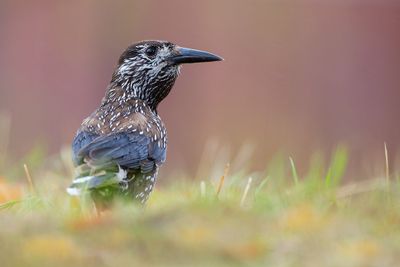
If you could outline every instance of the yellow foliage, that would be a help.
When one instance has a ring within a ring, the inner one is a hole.
[[[30,259],[50,261],[70,260],[76,258],[79,254],[79,250],[73,242],[65,237],[53,235],[38,235],[33,237],[29,238],[23,242],[22,248],[22,252],[25,259]]]
[[[111,246],[118,246],[123,245],[129,242],[130,238],[130,236],[129,232],[116,228],[115,229],[111,229],[108,235],[108,241]]]
[[[341,251],[342,249],[343,253],[350,257],[353,257],[363,259],[377,257],[380,252],[380,247],[375,241],[371,240],[357,240],[355,241],[347,242],[341,246]]]
[[[67,223],[67,227],[71,230],[77,231],[84,230],[89,230],[95,227],[104,225],[110,223],[110,221],[108,217],[103,217],[97,216],[85,217],[82,216],[75,218]]]
[[[268,247],[265,241],[259,240],[248,240],[250,241],[242,242],[232,243],[228,246],[225,247],[224,250],[227,254],[234,258],[236,258],[242,260],[249,260],[264,256],[268,248]]]
[[[314,208],[307,204],[302,204],[302,205],[294,207],[288,210],[283,216],[281,221],[281,225],[285,230],[297,232],[306,232],[315,230],[323,225],[323,218]]]
[[[189,225],[181,228],[179,237],[182,238],[183,241],[188,244],[194,245],[203,243],[207,243],[212,237],[212,232],[207,227],[200,225],[197,226]]]

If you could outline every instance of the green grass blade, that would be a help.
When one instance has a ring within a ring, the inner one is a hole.
[[[292,176],[295,184],[297,185],[299,181],[299,179],[295,165],[294,161],[293,161],[292,157],[289,157],[290,162],[291,166]]]
[[[19,200],[10,200],[12,201],[8,201],[4,203],[0,204],[0,210],[3,210],[11,208],[17,204],[21,203],[23,201]]]
[[[346,147],[342,145],[339,145],[333,154],[331,162],[329,168],[325,177],[325,182],[327,186],[337,186],[341,181],[343,177],[347,167],[348,161],[348,151]]]

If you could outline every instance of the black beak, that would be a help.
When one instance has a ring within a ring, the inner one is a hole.
[[[178,48],[176,49],[178,53],[170,58],[170,62],[173,64],[196,63],[205,62],[220,61],[224,59],[222,58],[209,52],[193,49],[180,47],[176,47]]]

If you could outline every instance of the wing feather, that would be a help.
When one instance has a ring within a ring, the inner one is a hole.
[[[150,137],[136,132],[121,132],[119,133],[113,133],[93,139],[90,143],[83,147],[77,154],[79,158],[83,158],[91,165],[101,165],[113,162],[114,163],[129,169],[136,169],[140,168],[142,172],[150,172],[155,166],[155,164],[159,164],[165,161],[166,149],[159,147],[156,141],[152,141]]]

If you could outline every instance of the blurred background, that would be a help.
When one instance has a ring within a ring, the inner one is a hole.
[[[159,112],[167,127],[169,135],[168,159],[163,172],[170,173],[180,170],[194,174],[207,147],[221,146],[228,161],[230,156],[239,153],[251,154],[251,167],[256,170],[264,168],[274,155],[293,156],[300,172],[305,169],[312,153],[318,151],[327,155],[340,143],[347,145],[350,152],[350,169],[370,171],[369,161],[379,159],[383,161],[383,143],[387,141],[392,165],[397,164],[396,157],[400,143],[400,0],[331,0],[185,1],[96,1],[49,1],[0,1],[0,113],[10,118],[10,131],[7,154],[16,160],[38,144],[46,145],[48,154],[57,153],[64,145],[69,145],[81,121],[99,105],[119,55],[129,44],[146,39],[168,40],[184,46],[211,51],[225,58],[225,62],[185,66],[170,96],[160,105]]]

